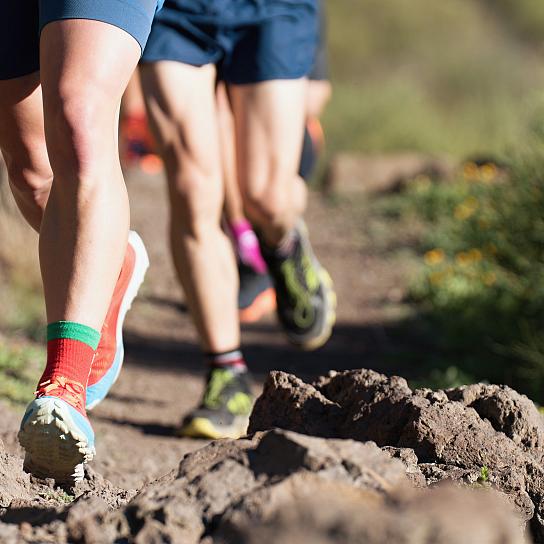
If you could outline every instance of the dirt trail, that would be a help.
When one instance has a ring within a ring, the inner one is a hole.
[[[141,234],[149,251],[152,264],[140,297],[134,305],[126,324],[126,363],[120,378],[107,400],[92,413],[92,420],[97,436],[97,456],[93,468],[115,485],[128,489],[140,488],[142,484],[165,474],[178,465],[183,454],[203,446],[206,442],[174,438],[171,434],[183,413],[195,405],[200,396],[203,369],[194,331],[183,302],[183,296],[174,276],[168,253],[166,237],[167,209],[165,189],[162,177],[133,172],[129,177],[133,227]],[[385,371],[403,371],[394,367],[384,368],[379,356],[391,343],[382,324],[399,294],[398,286],[404,283],[402,267],[391,265],[384,256],[371,254],[364,234],[366,219],[349,200],[332,205],[313,193],[307,218],[316,251],[334,278],[338,293],[338,325],[332,339],[326,347],[314,354],[296,352],[284,339],[273,316],[258,324],[244,329],[243,342],[249,363],[256,376],[256,393],[269,370],[277,369],[309,376],[322,374],[330,369],[369,368]],[[20,414],[5,419],[0,435],[12,452],[18,449],[13,438]]]

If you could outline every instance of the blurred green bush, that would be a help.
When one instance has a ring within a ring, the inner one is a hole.
[[[471,162],[465,164],[462,176],[453,183],[434,184],[424,177],[415,180],[407,194],[408,208],[428,225],[424,239],[424,253],[421,273],[413,285],[411,293],[421,312],[433,325],[437,346],[449,355],[435,368],[435,373],[456,367],[467,377],[511,384],[539,400],[544,399],[544,158],[538,155],[516,161],[504,172],[491,162],[479,166]]]

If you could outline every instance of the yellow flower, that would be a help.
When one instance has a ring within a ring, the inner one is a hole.
[[[475,213],[479,206],[478,200],[473,196],[469,196],[460,204],[455,208],[454,213],[454,217],[459,220],[465,220],[471,217]]]
[[[460,252],[456,255],[455,259],[457,264],[461,266],[465,266],[473,263],[481,261],[483,257],[482,253],[478,248],[473,248],[468,251],[464,252]]]
[[[425,253],[424,258],[425,263],[430,266],[434,266],[439,264],[443,262],[445,258],[445,254],[442,249],[436,248]]]
[[[482,253],[479,249],[475,248],[472,248],[468,253],[471,262],[478,262],[482,260],[483,256],[482,257]]]
[[[498,172],[497,166],[492,163],[487,163],[482,166],[479,170],[481,179],[483,182],[488,184],[493,182],[497,178]]]
[[[485,285],[489,287],[493,286],[496,282],[497,281],[497,277],[495,272],[488,272],[484,274],[482,278]]]
[[[477,165],[473,162],[469,162],[464,165],[463,170],[463,175],[465,179],[470,180],[474,180],[478,178],[479,174],[479,169]]]
[[[464,266],[470,263],[470,258],[467,252],[460,252],[455,256],[455,260],[458,265],[463,266]]]

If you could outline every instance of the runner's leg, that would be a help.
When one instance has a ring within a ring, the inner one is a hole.
[[[330,336],[335,319],[336,300],[330,277],[314,255],[306,229],[301,221],[306,202],[306,187],[297,173],[305,115],[306,79],[273,79],[267,82],[243,85],[232,85],[231,93],[236,126],[239,173],[248,212],[260,230],[264,254],[276,289],[278,316],[288,337],[295,345],[308,350],[322,346]]]
[[[215,69],[211,64],[198,68],[178,62],[143,63],[141,72],[151,125],[164,161],[169,183],[171,212],[170,221],[170,237],[174,263],[200,337],[203,349],[208,352],[219,353],[237,349],[240,341],[237,308],[237,276],[232,248],[220,225],[223,202],[223,190],[218,128],[214,89]]]
[[[28,222],[35,230],[39,231],[53,176],[49,162],[44,134],[42,97],[39,79],[39,72],[13,79],[0,81],[0,147],[6,163],[10,185],[17,205]]]
[[[307,83],[305,79],[290,80],[275,80],[262,83],[243,85],[231,85],[230,90],[235,119],[238,172],[246,209],[253,223],[258,226],[265,241],[271,245],[277,245],[292,229],[305,210],[307,195],[306,185],[297,174],[305,116],[305,106]]]
[[[128,201],[118,158],[117,131],[118,114],[121,97],[140,55],[138,43],[126,32],[112,25],[90,20],[63,20],[50,23],[43,30],[41,40],[41,72],[45,117],[45,132],[54,179],[40,234],[40,255],[48,322],[68,321],[82,324],[97,330],[101,329],[120,269],[127,242],[129,218]]]

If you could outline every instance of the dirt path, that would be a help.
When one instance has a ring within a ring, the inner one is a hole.
[[[200,395],[203,370],[194,332],[170,263],[165,236],[167,215],[163,178],[134,173],[130,177],[133,226],[144,238],[152,263],[142,294],[129,315],[126,326],[126,364],[120,378],[107,400],[92,413],[92,420],[97,436],[97,455],[95,469],[116,485],[127,488],[136,488],[176,467],[184,453],[201,447],[205,442],[174,438],[172,432],[183,413],[195,405]],[[371,251],[372,241],[367,232],[372,228],[360,204],[347,199],[333,205],[313,193],[307,218],[317,254],[334,277],[338,293],[338,325],[330,343],[316,354],[300,353],[292,349],[284,339],[273,317],[243,330],[243,341],[247,358],[256,376],[256,393],[267,371],[278,368],[306,376],[322,374],[331,368],[342,369],[366,367],[384,371],[396,371],[395,365],[385,365],[383,354],[394,348],[384,323],[399,310],[397,302],[402,294],[398,286],[405,284],[403,267],[389,261],[387,255]],[[17,449],[13,439],[19,417],[18,413],[5,424],[1,434],[12,450]]]

